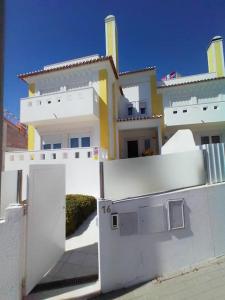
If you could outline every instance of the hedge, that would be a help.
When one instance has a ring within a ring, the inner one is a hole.
[[[73,233],[96,208],[96,199],[92,196],[76,194],[68,194],[70,195],[66,195],[66,236],[67,236]]]

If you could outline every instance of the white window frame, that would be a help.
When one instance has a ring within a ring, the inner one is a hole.
[[[176,199],[168,200],[167,205],[167,212],[168,226],[168,230],[170,231],[172,230],[183,229],[185,228],[184,211],[184,198],[179,198],[181,199]],[[170,205],[174,203],[178,203],[179,201],[181,204],[182,221],[182,225],[177,227],[172,227],[171,221],[170,210]]]

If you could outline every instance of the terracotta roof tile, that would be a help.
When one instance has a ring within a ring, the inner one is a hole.
[[[86,61],[79,62],[72,64],[62,66],[44,70],[45,69],[40,70],[32,71],[34,72],[29,72],[17,75],[18,77],[19,78],[23,80],[26,78],[37,75],[42,74],[50,73],[67,69],[69,69],[85,65],[92,64],[105,61],[109,61],[112,67],[115,76],[118,80],[118,74],[114,64],[112,56],[103,56],[105,57],[101,57],[93,59]]]
[[[225,77],[217,77],[215,78],[211,78],[198,80],[187,82],[174,84],[166,86],[167,85],[161,86],[156,87],[160,89],[163,88],[168,88],[176,86],[180,86],[192,84],[211,81],[218,80],[220,80],[225,79]]]
[[[120,72],[119,75],[120,76],[128,75],[136,73],[139,73],[147,71],[155,70],[157,68],[154,66],[150,67],[148,67],[141,69],[134,70],[132,71],[128,71]]]
[[[162,115],[153,115],[151,116],[136,116],[124,118],[118,118],[117,121],[118,122],[133,121],[142,120],[157,119],[162,117]]]

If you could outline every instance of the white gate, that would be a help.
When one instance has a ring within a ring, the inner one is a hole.
[[[62,165],[30,165],[29,179],[27,231],[26,247],[25,276],[25,294],[27,295],[41,279],[45,273],[55,265],[63,254],[65,246],[65,167]]]

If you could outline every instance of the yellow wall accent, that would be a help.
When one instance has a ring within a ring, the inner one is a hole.
[[[28,125],[28,151],[33,151],[35,148],[35,129],[32,125]]]
[[[222,59],[223,59],[222,55],[222,51],[221,46],[222,41],[216,41],[215,44],[215,54],[217,70],[217,76],[219,77],[224,76],[223,63]]]
[[[35,92],[35,83],[31,83],[30,85],[29,83],[29,89],[28,94],[29,92],[29,97],[34,96]]]
[[[28,151],[33,151],[35,148],[35,129],[32,125],[28,125]],[[30,97],[34,96],[35,92],[35,85],[36,84],[33,83],[29,84],[29,88],[28,92],[29,96]]]
[[[116,130],[116,123],[117,125],[116,118],[116,91],[116,87],[115,82],[112,86],[112,90],[113,96],[112,94],[113,108],[113,132],[114,148],[114,159],[116,159],[117,155],[117,147]]]
[[[155,74],[150,76],[150,80],[151,96],[151,101],[152,115],[162,115],[160,122],[160,130],[162,138],[164,137],[164,114],[163,103],[163,99],[162,95],[157,93],[157,79]]]
[[[213,47],[212,45],[208,48],[207,52],[208,64],[208,69],[209,73],[215,72],[216,71],[215,68],[213,60]]]
[[[106,46],[107,54],[107,55],[111,55],[113,57],[114,63],[117,69],[118,69],[118,40],[116,24],[115,19],[106,22],[106,42],[107,48]]]
[[[157,82],[156,75],[151,75],[150,78],[151,97],[151,101],[152,113],[154,115],[163,115],[163,109],[162,96],[161,98],[159,94],[157,94]]]
[[[215,40],[217,41],[212,41],[207,51],[208,65],[208,71],[211,72],[216,72],[218,78],[219,77],[225,76],[224,64],[223,59],[223,49],[222,40]]]
[[[109,154],[109,148],[110,150],[109,141],[109,131],[108,112],[108,74],[106,69],[103,69],[99,71],[99,107],[100,127],[100,146],[105,149],[108,150],[108,156]]]

